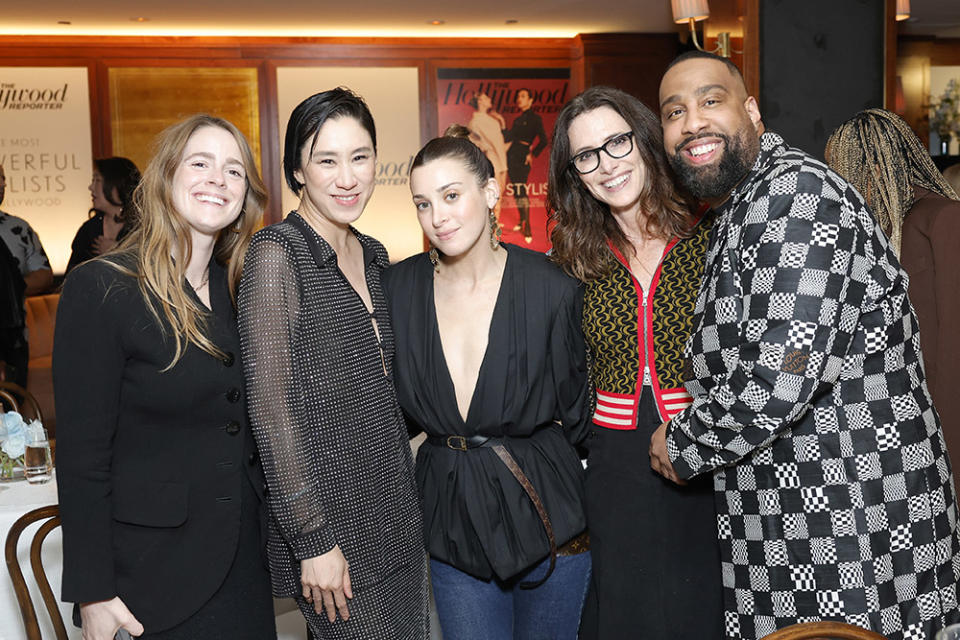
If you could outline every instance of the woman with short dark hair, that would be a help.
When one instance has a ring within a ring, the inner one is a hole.
[[[355,230],[352,224],[360,217],[375,187],[376,135],[373,119],[362,98],[340,87],[310,96],[294,109],[287,126],[283,159],[286,182],[301,203],[284,221],[257,232],[247,257],[239,301],[241,341],[253,429],[267,478],[270,534],[268,549],[275,596],[294,596],[315,638],[321,639],[428,638],[426,563],[410,446],[393,385],[393,336],[379,275],[389,265],[386,251],[378,241]]]

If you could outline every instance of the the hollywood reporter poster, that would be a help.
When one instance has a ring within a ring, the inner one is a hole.
[[[26,220],[39,236],[55,273],[62,273],[68,261],[72,239],[78,228],[87,220],[91,202],[88,187],[92,174],[92,144],[88,86],[88,71],[86,67],[0,67],[0,164],[5,168],[6,188],[0,209]]]
[[[438,70],[437,96],[439,135],[452,123],[462,124],[471,130],[471,138],[485,153],[493,165],[502,193],[497,213],[505,242],[542,251],[550,249],[546,195],[550,149],[555,119],[570,96],[569,68],[517,68],[507,69],[471,68],[446,68]]]

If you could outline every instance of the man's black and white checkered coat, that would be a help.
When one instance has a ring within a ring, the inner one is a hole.
[[[928,640],[942,625],[959,620],[957,600],[960,543],[956,532],[957,505],[942,433],[924,380],[917,321],[907,298],[907,278],[858,192],[811,156],[787,146],[777,134],[765,133],[756,165],[721,208],[711,241],[687,354],[691,366],[687,386],[694,403],[671,421],[667,444],[674,467],[682,478],[714,471],[723,566],[727,638],[754,639],[793,623],[825,619],[841,620],[874,630],[894,640]]]

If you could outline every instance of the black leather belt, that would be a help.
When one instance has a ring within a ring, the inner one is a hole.
[[[467,436],[454,435],[436,436],[431,435],[426,438],[427,442],[436,446],[443,446],[453,450],[464,451],[474,448],[486,446],[491,446],[498,443],[499,439],[479,435]]]
[[[522,581],[518,586],[523,589],[529,589],[534,588],[544,583],[554,571],[558,550],[552,524],[538,493],[519,465],[504,445],[505,438],[496,438],[477,435],[471,436],[447,435],[445,436],[427,436],[427,442],[433,445],[446,447],[450,449],[464,452],[471,448],[488,447],[492,449],[514,477],[519,483],[533,504],[544,528],[548,540],[550,552],[548,569],[543,577],[536,581]]]

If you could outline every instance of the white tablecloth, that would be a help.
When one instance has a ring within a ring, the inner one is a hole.
[[[9,529],[20,516],[36,508],[57,503],[57,489],[55,480],[43,485],[31,485],[25,481],[0,483],[0,542],[5,541]],[[18,603],[8,573],[4,570],[0,580],[0,640],[26,640]],[[43,638],[54,638],[55,635],[30,567],[29,552],[30,544],[41,523],[35,523],[27,528],[21,535],[18,547],[18,557],[37,612]],[[48,535],[43,546],[42,557],[44,567],[55,596],[59,598],[62,578],[62,539],[59,526]],[[289,600],[276,600],[278,640],[302,640],[306,638],[305,624],[302,617]],[[60,608],[69,638],[81,640],[81,630],[72,625],[72,604],[61,603]],[[440,639],[438,621],[431,605],[431,638]]]
[[[57,489],[55,480],[43,485],[32,485],[21,479],[21,481],[0,483],[0,541],[5,541],[10,528],[19,517],[36,508],[57,503]],[[33,536],[42,522],[31,525],[21,534],[18,547],[18,559],[32,596],[34,606],[37,612],[43,638],[55,638],[54,632],[30,566],[29,551]],[[0,584],[0,640],[21,640],[26,637],[15,593],[8,573],[4,570]],[[59,597],[62,573],[62,546],[59,526],[47,536],[42,549],[42,561],[55,596]],[[81,638],[81,632],[71,624],[72,605],[61,603],[60,608],[70,638]]]

